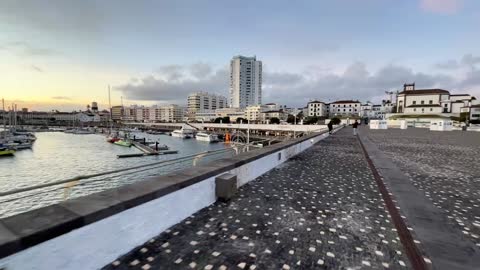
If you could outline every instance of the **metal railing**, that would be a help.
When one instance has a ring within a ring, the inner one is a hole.
[[[184,162],[192,161],[192,166],[196,166],[200,160],[213,156],[228,153],[233,151],[233,155],[236,155],[247,150],[250,147],[243,145],[237,145],[224,149],[206,151],[173,159],[150,163],[131,167],[113,170],[97,173],[77,176],[72,178],[60,180],[48,183],[42,184],[0,192],[0,199],[0,204],[14,201],[55,191],[64,189],[65,191],[63,199],[68,199],[69,191],[72,188],[106,180],[113,177],[118,177],[156,169]],[[37,191],[39,192],[23,195],[25,196],[15,196],[18,195],[31,192],[32,191]],[[13,198],[3,199],[6,197],[10,197],[14,196]]]

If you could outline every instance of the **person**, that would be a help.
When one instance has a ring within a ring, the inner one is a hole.
[[[357,131],[358,123],[356,119],[355,121],[352,125],[353,129],[353,135],[356,136],[357,135]]]
[[[329,134],[332,134],[333,126],[332,121],[328,121],[330,122],[327,124],[329,132]]]

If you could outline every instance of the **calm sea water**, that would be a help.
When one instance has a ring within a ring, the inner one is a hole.
[[[0,157],[0,190],[4,191],[67,179],[82,175],[92,174],[166,160],[173,159],[209,150],[222,149],[226,147],[224,143],[214,143],[200,142],[193,139],[183,139],[171,137],[167,135],[151,135],[143,133],[136,133],[137,138],[145,137],[151,141],[158,141],[169,146],[173,150],[178,150],[179,154],[118,159],[117,155],[122,154],[141,153],[134,147],[123,147],[108,143],[104,135],[77,135],[58,132],[36,133],[37,139],[32,150],[25,150],[17,151],[13,157]],[[165,174],[177,170],[193,166],[192,159],[181,162],[139,172],[120,173],[81,181],[71,188],[64,189],[65,185],[56,186],[24,193],[15,196],[0,197],[0,217],[4,217],[41,207],[67,199],[82,196],[142,180],[151,176]],[[233,151],[199,159],[196,164],[206,163],[213,160],[232,155]],[[12,200],[18,197],[22,199]]]

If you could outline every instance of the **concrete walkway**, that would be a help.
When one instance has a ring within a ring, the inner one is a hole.
[[[480,161],[480,134],[475,132],[433,132],[426,129],[390,130],[377,130],[361,129],[360,133],[363,144],[396,201],[397,205],[400,209],[423,251],[432,261],[435,269],[453,270],[458,269],[480,269],[480,171],[478,165]]]
[[[237,197],[227,203],[216,203],[190,217],[148,242],[108,265],[103,269],[312,269],[410,269],[409,263],[379,192],[358,141],[351,133],[350,127],[320,142],[305,152],[241,188]]]

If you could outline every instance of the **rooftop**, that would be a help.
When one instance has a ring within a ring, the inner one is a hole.
[[[356,100],[358,101],[350,100],[339,100],[337,101],[331,103],[331,104],[346,103],[360,103],[360,101]]]
[[[435,104],[414,104],[416,105],[411,105],[407,106],[408,108],[413,107],[411,108],[422,107],[441,107],[441,105]]]
[[[399,93],[400,96],[402,94],[407,95],[417,95],[436,94],[449,94],[449,91],[441,89],[418,89],[416,90],[405,90]]]
[[[324,103],[324,102],[316,100],[311,100],[313,101],[309,101],[308,104],[313,103]]]

